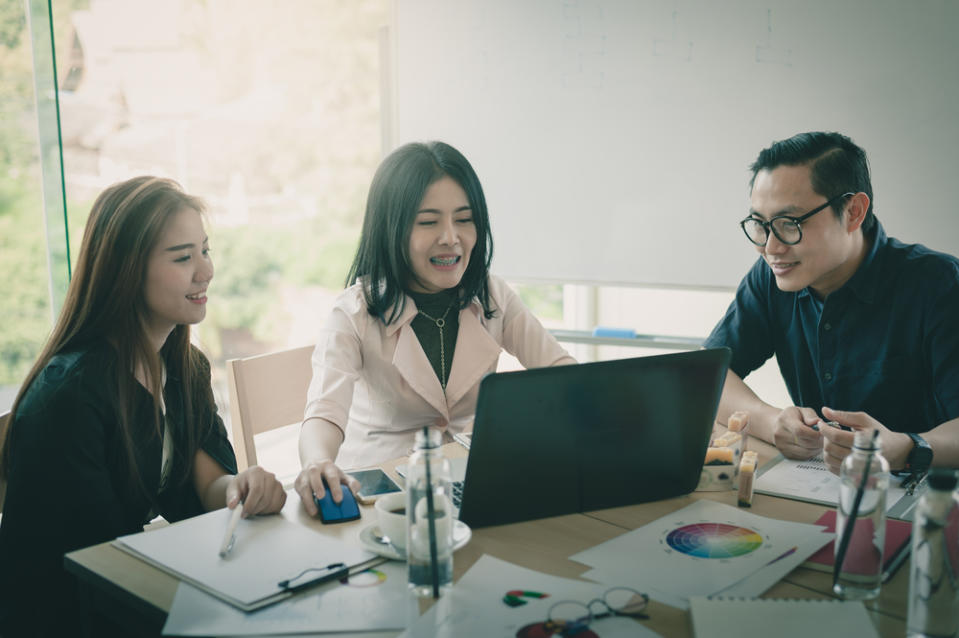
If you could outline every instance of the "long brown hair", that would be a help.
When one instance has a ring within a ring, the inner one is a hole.
[[[175,451],[192,459],[200,440],[194,424],[194,399],[212,400],[212,395],[197,390],[197,373],[203,359],[190,345],[189,325],[176,325],[158,354],[145,331],[147,315],[144,288],[149,256],[170,218],[184,209],[205,210],[202,201],[185,193],[175,181],[143,175],[114,185],[98,195],[88,218],[76,268],[57,322],[49,339],[18,392],[9,417],[12,425],[21,401],[38,375],[56,354],[100,341],[108,342],[116,352],[117,365],[105,372],[104,382],[115,387],[117,403],[113,408],[122,429],[127,461],[133,485],[143,485],[135,460],[135,446],[132,435],[137,381],[133,374],[138,368],[144,372],[147,389],[157,398],[163,396],[161,356],[172,378],[182,384],[185,426],[184,448]],[[0,471],[6,477],[11,453],[9,441],[11,428],[7,427],[3,442]],[[154,415],[156,434],[162,434],[162,418],[157,400]],[[186,481],[190,476],[181,476],[180,481]]]

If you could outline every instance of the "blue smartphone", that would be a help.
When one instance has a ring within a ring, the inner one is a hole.
[[[361,516],[357,502],[349,487],[345,485],[341,485],[343,497],[340,503],[336,504],[333,500],[329,487],[324,479],[324,488],[325,492],[323,498],[317,498],[314,494],[314,500],[318,508],[321,521],[325,524],[337,523],[357,520]]]

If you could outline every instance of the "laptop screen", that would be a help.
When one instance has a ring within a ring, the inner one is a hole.
[[[729,363],[730,350],[723,348],[493,374],[481,382],[459,518],[474,528],[670,498],[691,492],[698,482]]]

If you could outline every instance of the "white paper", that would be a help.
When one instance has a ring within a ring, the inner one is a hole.
[[[241,520],[237,528],[234,548],[226,558],[219,558],[219,548],[232,511],[224,508],[151,531],[122,537],[113,542],[116,546],[242,608],[254,607],[263,600],[280,593],[279,581],[292,578],[308,567],[320,567],[339,562],[355,565],[376,556],[360,547],[328,537],[278,515],[259,516]]]
[[[490,636],[515,636],[519,629],[529,624],[547,620],[549,609],[554,603],[563,600],[588,602],[603,595],[611,587],[620,583],[596,584],[552,576],[512,564],[484,554],[463,576],[448,594],[444,596],[400,637],[405,638],[486,638]],[[631,618],[609,617],[594,621],[589,627],[604,638],[656,637],[656,633]],[[503,602],[504,595],[511,590],[530,590],[550,594],[547,598],[537,599],[531,598],[524,606],[510,607]]]
[[[351,631],[402,630],[418,616],[418,606],[407,588],[406,563],[384,562],[368,571],[351,577],[349,585],[331,583],[257,611],[246,613],[186,583],[180,584],[163,630],[163,635],[198,636],[239,636]]]
[[[714,595],[732,597],[758,597],[764,593],[826,544],[834,539],[835,533],[820,532],[818,536],[812,536],[799,544],[796,551],[790,555],[762,568],[741,581],[712,594]]]
[[[761,493],[833,506],[837,507],[840,484],[838,476],[832,473],[824,462],[822,456],[807,460],[786,459],[780,455],[755,479],[754,490]],[[887,512],[895,507],[903,497],[912,500],[892,477],[887,493]]]
[[[760,629],[759,634],[772,633],[778,638],[808,638],[813,635],[819,638],[846,638],[853,636],[860,638],[870,638],[878,635],[863,603],[856,601],[776,599],[745,599],[741,600],[696,598],[692,603],[691,620],[697,638],[724,638],[743,635],[744,624]]]
[[[736,508],[706,500],[701,500],[684,508],[616,538],[574,555],[570,559],[595,567],[583,576],[601,582],[619,582],[646,592],[659,602],[686,609],[690,596],[707,596],[737,586],[733,591],[762,593],[832,538],[820,526],[788,522],[755,515]],[[670,538],[672,534],[684,529],[691,530],[685,544]],[[710,554],[727,554],[722,557],[705,557]],[[726,529],[727,536],[713,534]],[[709,526],[723,523],[727,528]]]

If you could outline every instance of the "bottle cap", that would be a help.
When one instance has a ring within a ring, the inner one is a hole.
[[[930,470],[927,476],[927,481],[930,489],[941,491],[953,491],[959,483],[959,478],[955,470],[943,468],[935,468]]]

